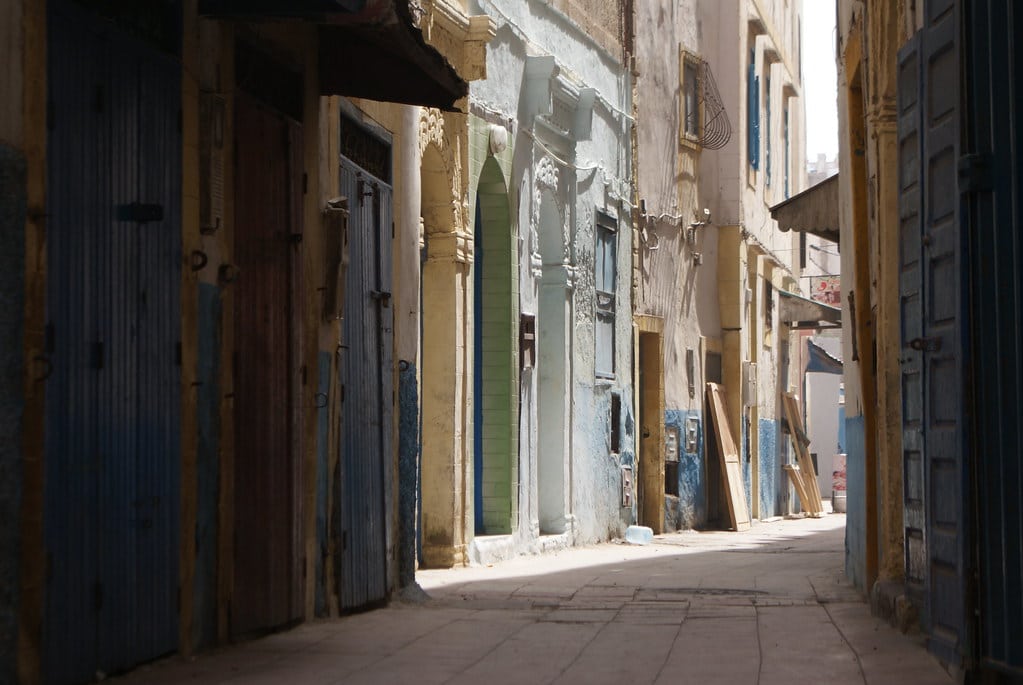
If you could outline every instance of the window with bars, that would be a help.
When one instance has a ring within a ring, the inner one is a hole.
[[[616,295],[618,222],[613,216],[597,211],[596,217],[595,288],[595,370],[598,377],[614,377]]]
[[[690,57],[684,55],[683,60],[682,87],[683,101],[683,133],[686,138],[698,141],[701,130],[699,92],[699,71],[698,64]]]

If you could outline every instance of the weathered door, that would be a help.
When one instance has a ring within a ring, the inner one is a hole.
[[[916,41],[907,45],[900,61],[900,108],[902,253],[903,357],[906,481],[907,505],[907,573],[922,575],[923,613],[931,650],[949,664],[960,664],[969,654],[967,572],[969,482],[964,454],[963,364],[964,360],[961,228],[957,175],[960,145],[960,109],[959,8],[955,0],[931,0],[925,4],[925,25]],[[919,111],[918,134],[912,134],[913,110]],[[912,87],[914,62],[919,65],[918,88]],[[914,180],[912,166],[918,170]]]
[[[235,635],[273,628],[299,618],[302,612],[300,525],[301,456],[298,441],[299,376],[295,339],[300,318],[297,303],[298,262],[301,233],[301,126],[269,106],[239,92],[235,99],[236,164],[235,169],[235,255],[239,272],[235,286],[235,348],[234,373],[235,440],[234,489],[234,581],[231,602],[231,632]]]
[[[1023,15],[1012,0],[977,0],[970,4],[966,30],[969,68],[965,78],[968,127],[962,180],[971,259],[970,270],[974,472],[977,478],[977,535],[979,574],[979,655],[983,664],[1023,678],[1023,536],[1023,424],[1023,337],[1019,331],[1023,309],[1023,243],[1020,239],[1023,149],[1017,132],[1023,130],[1023,93],[1019,77],[1023,70],[1023,51],[1018,40],[1023,33]]]
[[[178,618],[180,379],[176,352],[179,338],[181,152],[179,67],[174,61],[81,10],[56,2],[50,4],[48,40],[47,249],[47,356],[53,370],[46,382],[46,440],[45,541],[48,567],[43,652],[44,679],[49,683],[84,682],[100,672],[114,672],[172,651],[177,647]]]
[[[341,194],[350,200],[349,255],[341,346],[342,427],[340,486],[340,530],[341,562],[338,567],[341,609],[351,610],[384,600],[387,592],[386,552],[388,497],[385,474],[392,457],[393,337],[393,310],[391,304],[391,257],[392,223],[390,185],[342,157],[341,174]]]
[[[916,34],[899,53],[898,109],[899,179],[900,296],[902,400],[903,429],[902,434],[904,488],[904,537],[906,581],[911,596],[918,605],[922,605],[924,580],[926,575],[925,517],[924,505],[925,491],[923,445],[923,351],[909,346],[909,342],[923,337],[923,316],[921,258],[922,213],[920,78],[920,35]]]

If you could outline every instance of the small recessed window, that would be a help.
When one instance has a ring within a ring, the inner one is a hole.
[[[621,397],[619,393],[612,393],[611,398],[609,422],[610,426],[610,452],[617,454],[621,452]]]
[[[595,271],[595,371],[598,377],[609,378],[614,377],[616,298],[617,276],[617,252],[618,222],[611,216],[598,211],[595,228],[596,238],[594,267]]]
[[[698,92],[699,80],[697,63],[685,58],[683,69],[683,115],[684,119],[683,128],[684,133],[687,138],[698,139],[700,131],[700,110]]]

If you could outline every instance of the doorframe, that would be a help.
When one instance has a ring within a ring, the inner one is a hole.
[[[638,518],[640,524],[651,528],[656,535],[664,532],[664,488],[665,470],[663,449],[665,442],[665,410],[663,317],[637,314],[634,318],[636,330],[637,367],[635,388],[640,428],[637,432],[638,473],[636,479],[638,490]],[[650,492],[658,495],[652,499]],[[648,422],[647,417],[654,419]]]

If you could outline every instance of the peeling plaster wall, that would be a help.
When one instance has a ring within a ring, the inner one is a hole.
[[[853,223],[853,191],[850,183],[840,183],[840,230],[841,244],[849,247],[841,252],[841,273],[850,275],[842,285],[843,321],[849,322],[842,329],[842,352],[844,375],[844,441],[846,452],[847,487],[846,554],[845,564],[847,577],[862,590],[866,581],[866,565],[865,430],[860,367],[854,337],[856,333],[847,297],[853,290],[853,275],[856,269]],[[839,141],[839,174],[848,179],[852,173],[852,151],[848,133],[850,129],[848,101],[849,76],[846,72],[843,53],[853,27],[854,15],[862,12],[862,3],[857,0],[841,0],[838,6],[837,17],[839,32],[839,54],[837,62]]]
[[[804,125],[798,32],[802,2],[795,0],[784,5],[756,0],[698,0],[698,36],[714,74],[732,129],[732,138],[721,150],[702,152],[699,160],[700,204],[711,210],[715,231],[724,250],[717,255],[724,379],[733,429],[742,434],[741,448],[747,477],[746,489],[754,493],[751,515],[763,518],[785,512],[792,498],[788,481],[780,476],[780,467],[788,458],[788,445],[769,427],[762,428],[762,422],[777,423],[781,416],[780,399],[784,390],[798,390],[798,339],[779,320],[778,290],[799,290],[798,234],[781,232],[770,216],[770,206],[785,199],[784,107],[789,107],[789,196],[806,187]],[[748,160],[747,69],[752,51],[759,83],[760,168],[754,171]],[[756,397],[742,409],[743,367],[748,362],[756,363]],[[771,184],[767,183],[767,143],[771,145]],[[766,107],[770,95],[771,117],[768,127]]]
[[[513,153],[508,175],[513,226],[517,226],[519,310],[537,317],[538,334],[542,328],[537,256],[550,237],[539,230],[542,214],[549,225],[556,215],[566,234],[567,257],[574,286],[568,303],[567,416],[569,458],[565,473],[565,506],[568,517],[565,543],[589,542],[620,535],[633,515],[631,508],[621,508],[621,465],[634,463],[635,422],[631,388],[632,358],[629,280],[631,252],[631,215],[627,204],[631,154],[628,121],[616,110],[630,111],[630,83],[620,57],[585,34],[560,11],[539,0],[496,5],[484,0],[471,3],[470,12],[491,14],[498,32],[488,47],[486,80],[473,82],[469,90],[474,113],[509,124]],[[526,56],[556,56],[559,83],[574,89],[596,89],[590,129],[575,136],[574,149],[549,150],[533,139],[537,99],[551,82],[530,81],[525,74]],[[618,219],[614,379],[596,379],[594,364],[594,287],[595,213],[598,208]],[[512,537],[518,550],[547,544],[539,539],[538,368],[524,370],[520,376],[519,462],[520,466],[518,528]],[[621,453],[610,454],[610,404],[612,391],[621,395]],[[544,351],[537,349],[537,364]],[[545,164],[542,178],[537,169]]]
[[[694,60],[706,59],[719,80],[719,66],[703,38],[703,23],[697,2],[678,3],[660,0],[636,4],[636,36],[659,35],[661,40],[637,40],[637,110],[638,167],[636,171],[639,198],[645,202],[647,216],[637,224],[639,279],[636,313],[663,318],[665,425],[680,428],[680,442],[684,443],[684,417],[694,416],[702,422],[705,400],[703,358],[709,343],[716,348],[720,345],[721,320],[719,304],[718,229],[712,225],[702,225],[706,204],[701,160],[710,154],[682,134],[681,73],[681,51]],[[700,446],[696,454],[680,454],[678,501],[667,500],[666,529],[689,528],[706,523],[705,454],[700,423]],[[686,367],[687,351],[691,351],[694,359],[693,378]]]

